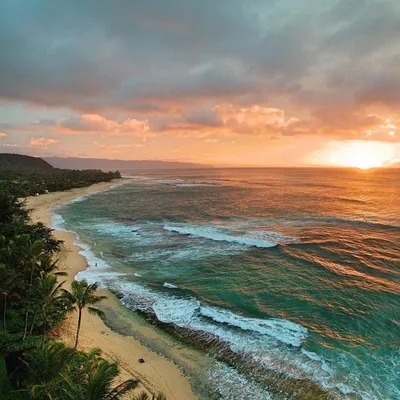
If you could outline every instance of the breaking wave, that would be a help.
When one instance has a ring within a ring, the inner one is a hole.
[[[159,293],[149,288],[128,280],[126,275],[102,269],[90,267],[79,273],[76,279],[87,279],[90,283],[99,282],[102,287],[106,287],[116,291],[121,295],[121,303],[132,310],[138,310],[154,317],[162,323],[183,329],[196,337],[204,343],[213,343],[217,340],[220,344],[220,355],[227,351],[238,359],[246,359],[251,363],[274,373],[283,374],[290,378],[297,379],[311,379],[327,389],[339,388],[339,382],[335,382],[333,369],[328,366],[328,361],[319,358],[314,353],[303,351],[303,342],[308,338],[308,330],[302,326],[287,320],[274,318],[266,319],[245,317],[227,310],[206,305],[194,298],[185,298],[164,293]],[[244,375],[240,375],[241,379],[246,379]],[[227,394],[230,387],[226,387]]]
[[[192,297],[185,297],[159,292],[130,280],[127,274],[113,271],[107,261],[95,254],[88,245],[81,241],[78,234],[74,243],[81,247],[81,253],[88,261],[88,268],[75,277],[79,280],[86,279],[89,283],[98,282],[102,287],[111,289],[120,293],[122,304],[133,310],[138,310],[152,316],[162,323],[174,326],[185,331],[196,340],[206,343],[218,343],[220,355],[226,353],[246,363],[253,364],[259,368],[297,380],[310,379],[327,390],[339,390],[344,394],[354,392],[354,383],[358,377],[353,375],[345,379],[337,373],[331,362],[303,347],[310,333],[305,327],[288,320],[276,318],[253,318],[237,314],[227,309],[207,305]],[[238,372],[226,367],[226,371],[220,377],[226,379],[221,390],[221,398],[230,400],[229,394],[237,392],[229,376],[236,375],[245,383],[250,379]],[[251,390],[256,398],[261,398],[262,387],[252,381]],[[63,228],[63,218],[55,214],[54,222],[58,230]],[[164,282],[163,286],[172,289],[178,288],[170,283]],[[223,372],[210,371],[211,375],[215,376]],[[368,394],[362,397],[369,400]],[[126,234],[133,234],[128,229]],[[270,395],[265,392],[265,399]]]
[[[163,285],[163,287],[171,289],[178,289],[178,285],[177,287],[176,285],[166,282]]]
[[[210,226],[182,225],[164,225],[163,229],[167,231],[189,236],[192,237],[203,238],[215,241],[234,243],[249,247],[268,248],[273,247],[279,244],[290,243],[296,242],[298,239],[282,235],[276,232],[262,231],[255,231],[242,234],[234,234],[234,232]]]

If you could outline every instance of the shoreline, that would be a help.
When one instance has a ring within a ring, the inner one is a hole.
[[[131,377],[139,379],[141,383],[135,393],[142,390],[154,393],[162,392],[170,400],[189,400],[197,398],[193,393],[189,380],[173,362],[151,350],[132,336],[124,336],[112,330],[99,318],[90,314],[85,310],[82,317],[82,323],[78,348],[85,350],[95,347],[99,347],[106,358],[119,362],[120,372],[119,381],[123,381]],[[95,184],[89,187],[72,189],[64,192],[55,192],[27,198],[26,205],[31,211],[31,218],[33,222],[41,222],[52,229],[52,210],[56,207],[75,199],[99,191],[104,191],[118,184],[128,183],[130,179],[121,179]],[[64,241],[61,251],[58,255],[58,265],[60,270],[68,273],[63,287],[69,289],[71,283],[77,274],[89,267],[85,258],[81,253],[82,249],[75,243],[76,235],[72,232],[55,229],[53,233],[56,238]],[[57,338],[72,347],[76,328],[76,314],[72,313],[56,332]],[[121,306],[110,291],[104,289],[100,291],[109,298],[101,306],[111,309],[118,314]],[[137,361],[142,357],[146,362],[141,364]]]

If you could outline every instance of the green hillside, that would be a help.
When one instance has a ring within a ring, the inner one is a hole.
[[[96,169],[88,170],[78,170],[54,168],[43,159],[29,156],[14,154],[0,154],[0,187],[11,191],[22,197],[50,192],[68,190],[74,188],[90,186],[95,183],[103,182],[107,182],[121,177],[119,172],[105,172]]]
[[[44,160],[40,158],[25,155],[15,154],[10,154],[4,153],[0,155],[0,168],[5,169],[28,169],[42,171],[46,171],[54,169],[49,163]]]

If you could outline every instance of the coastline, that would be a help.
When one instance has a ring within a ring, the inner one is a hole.
[[[103,351],[104,356],[119,363],[121,373],[119,379],[123,381],[133,376],[142,382],[136,392],[142,390],[154,393],[162,392],[170,400],[187,400],[196,399],[189,381],[173,362],[149,349],[138,340],[131,336],[124,336],[112,330],[99,318],[90,314],[85,310],[82,319],[82,325],[80,333],[80,341],[78,347],[83,350],[98,347]],[[121,179],[110,182],[105,182],[82,188],[78,188],[63,192],[55,192],[27,198],[27,206],[31,211],[31,218],[33,222],[41,222],[52,228],[52,209],[60,205],[79,197],[88,195],[94,192],[106,190],[117,184],[126,183],[130,179]],[[65,241],[58,256],[59,269],[68,273],[65,279],[64,288],[69,289],[71,283],[79,272],[87,268],[87,261],[80,253],[82,249],[74,243],[76,238],[73,232],[55,230],[54,235],[57,239]],[[76,316],[73,312],[56,333],[58,339],[62,340],[66,344],[72,346],[74,340],[76,328]],[[102,290],[102,294],[107,295],[108,299],[102,305],[110,309],[118,314],[120,306],[112,294],[107,290]],[[142,357],[146,362],[141,364],[137,361]]]

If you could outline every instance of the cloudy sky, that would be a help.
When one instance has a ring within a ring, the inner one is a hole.
[[[385,165],[400,158],[400,0],[390,0],[108,0],[0,0],[0,151],[32,154],[131,159],[158,159],[202,162],[217,165],[268,165],[351,164],[352,157]]]

